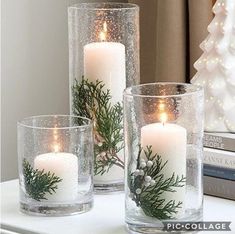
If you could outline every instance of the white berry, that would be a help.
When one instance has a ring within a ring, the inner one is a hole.
[[[145,176],[145,180],[146,182],[150,182],[151,181],[151,177],[149,176]]]
[[[155,180],[151,180],[150,183],[151,186],[155,185],[156,181],[155,183]]]
[[[151,167],[153,164],[153,162],[152,161],[148,161],[147,163],[147,167]]]
[[[142,170],[140,170],[139,173],[139,175],[143,176],[144,175],[144,171]]]
[[[137,169],[134,173],[135,176],[138,176],[140,172],[141,171]]]
[[[104,144],[101,142],[99,142],[98,145],[100,147]]]
[[[136,194],[140,194],[141,193],[141,189],[139,188],[137,189],[136,190]]]
[[[101,155],[103,157],[107,156],[106,155],[106,153],[105,152],[101,152],[100,156]]]
[[[145,168],[146,167],[146,163],[145,162],[141,162],[140,165],[141,168]]]

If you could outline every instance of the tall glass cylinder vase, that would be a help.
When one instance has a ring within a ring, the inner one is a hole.
[[[154,233],[161,232],[165,222],[174,221],[200,221],[202,217],[203,191],[202,188],[202,149],[203,127],[203,90],[193,85],[176,83],[156,83],[130,87],[125,90],[124,95],[124,120],[125,142],[126,198],[126,220],[129,230],[141,233]]]
[[[123,190],[124,174],[124,154],[123,123],[123,114],[122,93],[125,88],[139,83],[139,10],[138,6],[134,4],[116,3],[83,3],[69,7],[68,11],[69,37],[69,59],[70,93],[70,107],[72,114],[82,116],[93,119],[94,123],[94,135],[95,141],[94,145],[95,155],[94,181],[96,192],[103,192]]]

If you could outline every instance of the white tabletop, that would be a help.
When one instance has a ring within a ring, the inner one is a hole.
[[[18,233],[31,234],[39,233],[43,234],[126,234],[124,216],[124,195],[123,193],[108,195],[95,195],[95,204],[93,209],[86,213],[74,216],[58,217],[39,217],[26,215],[19,212],[18,185],[18,180],[14,180],[2,183],[1,184],[1,222],[2,228],[10,231],[14,231]],[[205,196],[204,207],[204,221],[230,221],[233,223],[229,226],[233,231],[227,233],[235,233],[235,202],[233,201],[207,196]],[[11,234],[10,232],[2,231],[1,233]],[[207,234],[216,232],[199,232]]]

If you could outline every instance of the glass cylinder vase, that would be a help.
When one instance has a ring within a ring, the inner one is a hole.
[[[203,192],[202,187],[202,153],[203,123],[203,89],[190,84],[172,83],[154,83],[135,86],[126,89],[124,93],[124,120],[125,142],[125,165],[126,185],[125,189],[126,197],[126,222],[130,231],[141,233],[154,233],[161,232],[165,222],[180,221],[201,221],[202,217]]]
[[[25,213],[44,216],[58,216],[82,213],[91,209],[93,202],[93,144],[92,121],[86,118],[71,116],[59,115],[53,116],[37,116],[26,118],[18,122],[18,158],[19,172],[20,194],[20,210]]]
[[[139,83],[139,10],[138,6],[134,4],[116,3],[82,3],[69,7],[68,12],[69,36],[69,66],[70,88],[70,105],[71,113],[93,119],[94,123],[94,147],[95,153],[94,178],[95,190],[102,193],[123,190],[124,174],[123,113],[122,94],[125,88]]]

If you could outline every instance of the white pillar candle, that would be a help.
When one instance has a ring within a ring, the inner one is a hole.
[[[99,38],[101,41],[88,44],[84,46],[84,77],[89,80],[94,82],[97,80],[102,81],[105,86],[105,88],[110,90],[111,97],[111,103],[115,104],[118,102],[122,102],[122,97],[123,91],[126,87],[126,76],[125,53],[125,47],[123,44],[116,42],[105,42],[107,31],[107,25],[108,24],[104,23],[104,31],[100,33]],[[113,165],[105,175],[95,175],[96,184],[101,184],[113,182],[118,181],[122,181],[124,177],[123,169],[115,165]],[[118,154],[119,158],[124,161],[124,153],[122,149]]]
[[[181,175],[182,176],[186,177],[186,156],[187,134],[186,129],[176,124],[164,123],[166,124],[160,123],[154,123],[145,126],[141,128],[141,145],[144,149],[147,146],[152,146],[152,150],[154,154],[158,154],[162,159],[162,163],[168,161],[162,171],[165,179],[171,177],[174,172],[176,177],[178,175],[181,179]],[[183,202],[182,207],[184,206],[185,197],[186,193],[186,185],[182,187],[174,188],[177,192],[164,192],[161,196],[167,201],[174,200],[178,203],[179,201]]]
[[[77,156],[69,153],[59,152],[55,152],[49,153],[39,155],[35,157],[34,164],[34,168],[40,170],[44,170],[44,172],[49,172],[53,173],[63,181],[57,183],[58,187],[55,191],[55,193],[45,195],[47,200],[47,201],[58,202],[67,202],[72,201],[76,199],[78,194],[78,161]]]
[[[85,45],[84,50],[84,77],[94,82],[98,79],[98,80],[102,81],[105,85],[106,89],[109,89],[112,97],[112,103],[114,104],[117,102],[122,102],[122,93],[126,86],[125,58],[125,47],[123,44],[115,42],[96,42]]]

